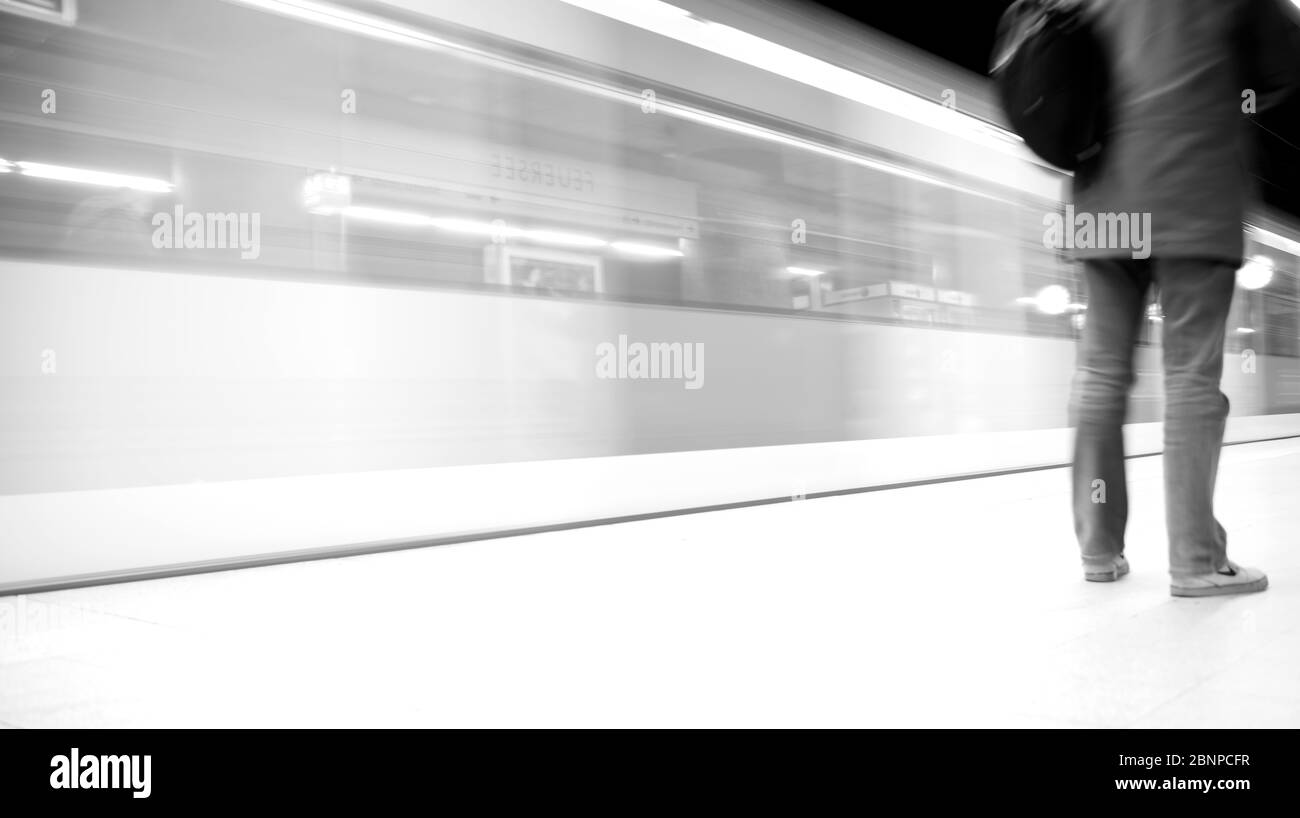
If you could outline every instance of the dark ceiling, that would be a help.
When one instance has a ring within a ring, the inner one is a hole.
[[[874,0],[856,3],[825,0],[821,4],[977,73],[985,74],[998,21],[1013,0],[952,0],[936,3],[909,3]],[[1260,113],[1254,120],[1260,140],[1260,153],[1257,173],[1265,202],[1300,218],[1300,88],[1287,103],[1271,111]]]

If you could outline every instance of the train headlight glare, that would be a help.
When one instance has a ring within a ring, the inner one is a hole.
[[[1236,284],[1246,290],[1255,290],[1263,288],[1271,282],[1275,267],[1273,260],[1267,256],[1258,255],[1251,257],[1236,273]]]
[[[1070,292],[1062,285],[1048,285],[1040,290],[1035,297],[1036,306],[1042,312],[1048,315],[1059,315],[1065,313],[1071,303]]]

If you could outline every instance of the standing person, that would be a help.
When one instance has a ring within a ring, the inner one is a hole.
[[[1252,132],[1244,102],[1252,97],[1265,107],[1296,84],[1299,55],[1293,35],[1296,22],[1284,0],[1089,0],[1086,9],[1110,64],[1110,127],[1102,150],[1078,169],[1073,183],[1076,214],[1126,214],[1150,219],[1144,253],[1114,246],[1075,251],[1083,263],[1088,305],[1070,403],[1071,424],[1076,427],[1073,469],[1074,522],[1088,581],[1113,581],[1128,573],[1124,537],[1128,510],[1122,430],[1128,394],[1134,380],[1133,353],[1149,288],[1156,287],[1163,312],[1163,365],[1166,396],[1163,465],[1172,595],[1199,596],[1263,591],[1269,583],[1263,571],[1239,566],[1227,558],[1227,534],[1212,512],[1215,483],[1229,401],[1220,390],[1226,321],[1244,248],[1243,219],[1251,194]]]

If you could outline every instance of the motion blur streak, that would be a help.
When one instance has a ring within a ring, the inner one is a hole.
[[[779,74],[816,88],[828,90],[847,99],[894,113],[916,122],[1000,148],[1024,142],[1018,135],[872,79],[726,25],[695,17],[682,9],[656,0],[564,0],[562,1],[742,62],[753,67]]]
[[[311,22],[409,46],[457,50],[465,55],[488,60],[535,78],[543,79],[591,94],[639,106],[645,101],[639,94],[577,78],[542,71],[511,61],[504,61],[404,27],[390,25],[365,15],[352,14],[329,4],[297,0],[231,0]],[[802,82],[831,89],[844,86],[845,77],[852,77],[854,87],[863,83],[870,94],[857,89],[838,91],[842,96],[946,130],[954,129],[974,138],[980,136],[985,144],[1005,149],[1006,141],[1020,142],[1019,137],[1001,129],[994,129],[1002,140],[988,140],[989,125],[976,125],[974,120],[863,77],[811,60],[819,71],[829,71],[838,82],[817,85],[819,77],[805,73]],[[655,105],[658,111],[744,135],[773,141],[908,178],[980,196],[990,196],[988,192],[964,188],[914,170],[795,137],[734,119],[680,104],[666,101]],[[1020,158],[1037,161],[1027,150],[1021,149],[1015,153]],[[714,45],[710,50],[731,56],[733,50]],[[690,37],[677,37],[693,45],[710,44]],[[595,9],[617,19],[623,17],[608,10]],[[796,54],[774,46],[782,57]],[[765,43],[755,37],[745,43]],[[762,66],[755,56],[750,64]]]
[[[161,180],[116,173],[51,165],[33,162],[20,161],[15,163],[25,176],[108,187],[154,192],[165,192],[173,189],[171,184]]]

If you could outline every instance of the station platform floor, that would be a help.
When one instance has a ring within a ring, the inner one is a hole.
[[[1078,566],[1068,509],[1068,471],[1057,469],[355,557],[0,598],[11,623],[0,638],[0,725],[18,727],[637,726],[642,727],[1299,727],[1300,700],[1300,439],[1226,446],[1222,458],[1217,505],[1233,560],[1267,570],[1273,587],[1261,594],[1203,599],[1173,599],[1169,594],[1159,456],[1130,460],[1131,517],[1127,546],[1134,573],[1116,584],[1085,583]]]

